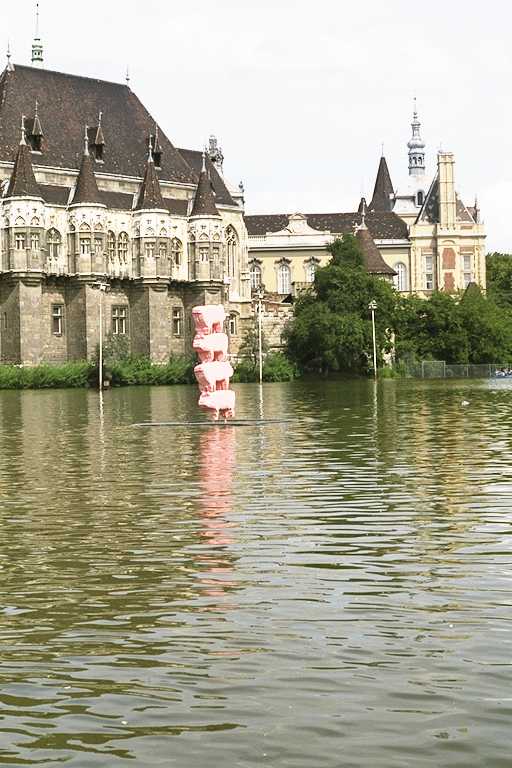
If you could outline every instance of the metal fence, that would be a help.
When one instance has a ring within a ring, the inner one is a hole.
[[[405,371],[407,376],[426,379],[461,378],[502,378],[510,376],[512,379],[512,368],[507,364],[448,364],[444,361],[433,361],[429,360],[405,364]]]

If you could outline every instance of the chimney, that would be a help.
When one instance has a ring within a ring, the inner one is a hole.
[[[452,152],[438,152],[438,159],[439,197],[439,222],[441,227],[445,229],[454,229],[456,222],[456,201],[454,175],[454,157]]]

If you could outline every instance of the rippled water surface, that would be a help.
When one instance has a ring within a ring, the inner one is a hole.
[[[88,766],[177,766],[181,768],[271,766],[296,768],[503,767],[512,765],[512,459],[512,388],[508,382],[356,382],[281,384],[237,387],[239,418],[290,418],[290,423],[243,427],[132,427],[133,422],[198,419],[195,388],[130,388],[106,393],[101,410],[97,393],[88,391],[0,392],[0,765]]]

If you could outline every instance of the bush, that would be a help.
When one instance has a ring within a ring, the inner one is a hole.
[[[270,352],[264,357],[262,375],[264,382],[278,382],[291,381],[299,376],[298,368],[281,352]],[[240,382],[244,383],[255,382],[259,381],[259,365],[248,358],[243,358],[236,364],[233,379],[234,382]]]
[[[92,363],[84,361],[55,365],[43,364],[32,367],[22,367],[14,365],[0,365],[0,389],[30,389],[53,388],[74,388],[87,386],[88,380],[94,368]]]
[[[167,385],[192,383],[194,379],[193,369],[195,364],[194,359],[186,356],[172,356],[167,364],[154,364],[147,358],[136,358],[130,357],[115,361],[106,366],[105,377],[111,380],[112,386],[141,385]]]

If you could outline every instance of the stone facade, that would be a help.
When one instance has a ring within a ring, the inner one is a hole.
[[[163,363],[173,354],[186,354],[192,349],[191,307],[203,303],[223,303],[230,318],[227,329],[232,331],[231,350],[236,353],[244,327],[252,317],[248,263],[248,240],[240,200],[234,200],[215,166],[204,153],[175,149],[132,93],[129,87],[26,67],[9,66],[0,77],[0,181],[3,187],[0,202],[0,361],[19,364],[56,363],[93,357],[99,340],[100,294],[103,305],[103,333],[124,336],[130,352]],[[61,117],[52,102],[61,89],[68,101]],[[80,116],[82,125],[69,122],[71,114]],[[210,202],[206,211],[201,188]],[[98,290],[99,283],[106,284],[107,291]]]

